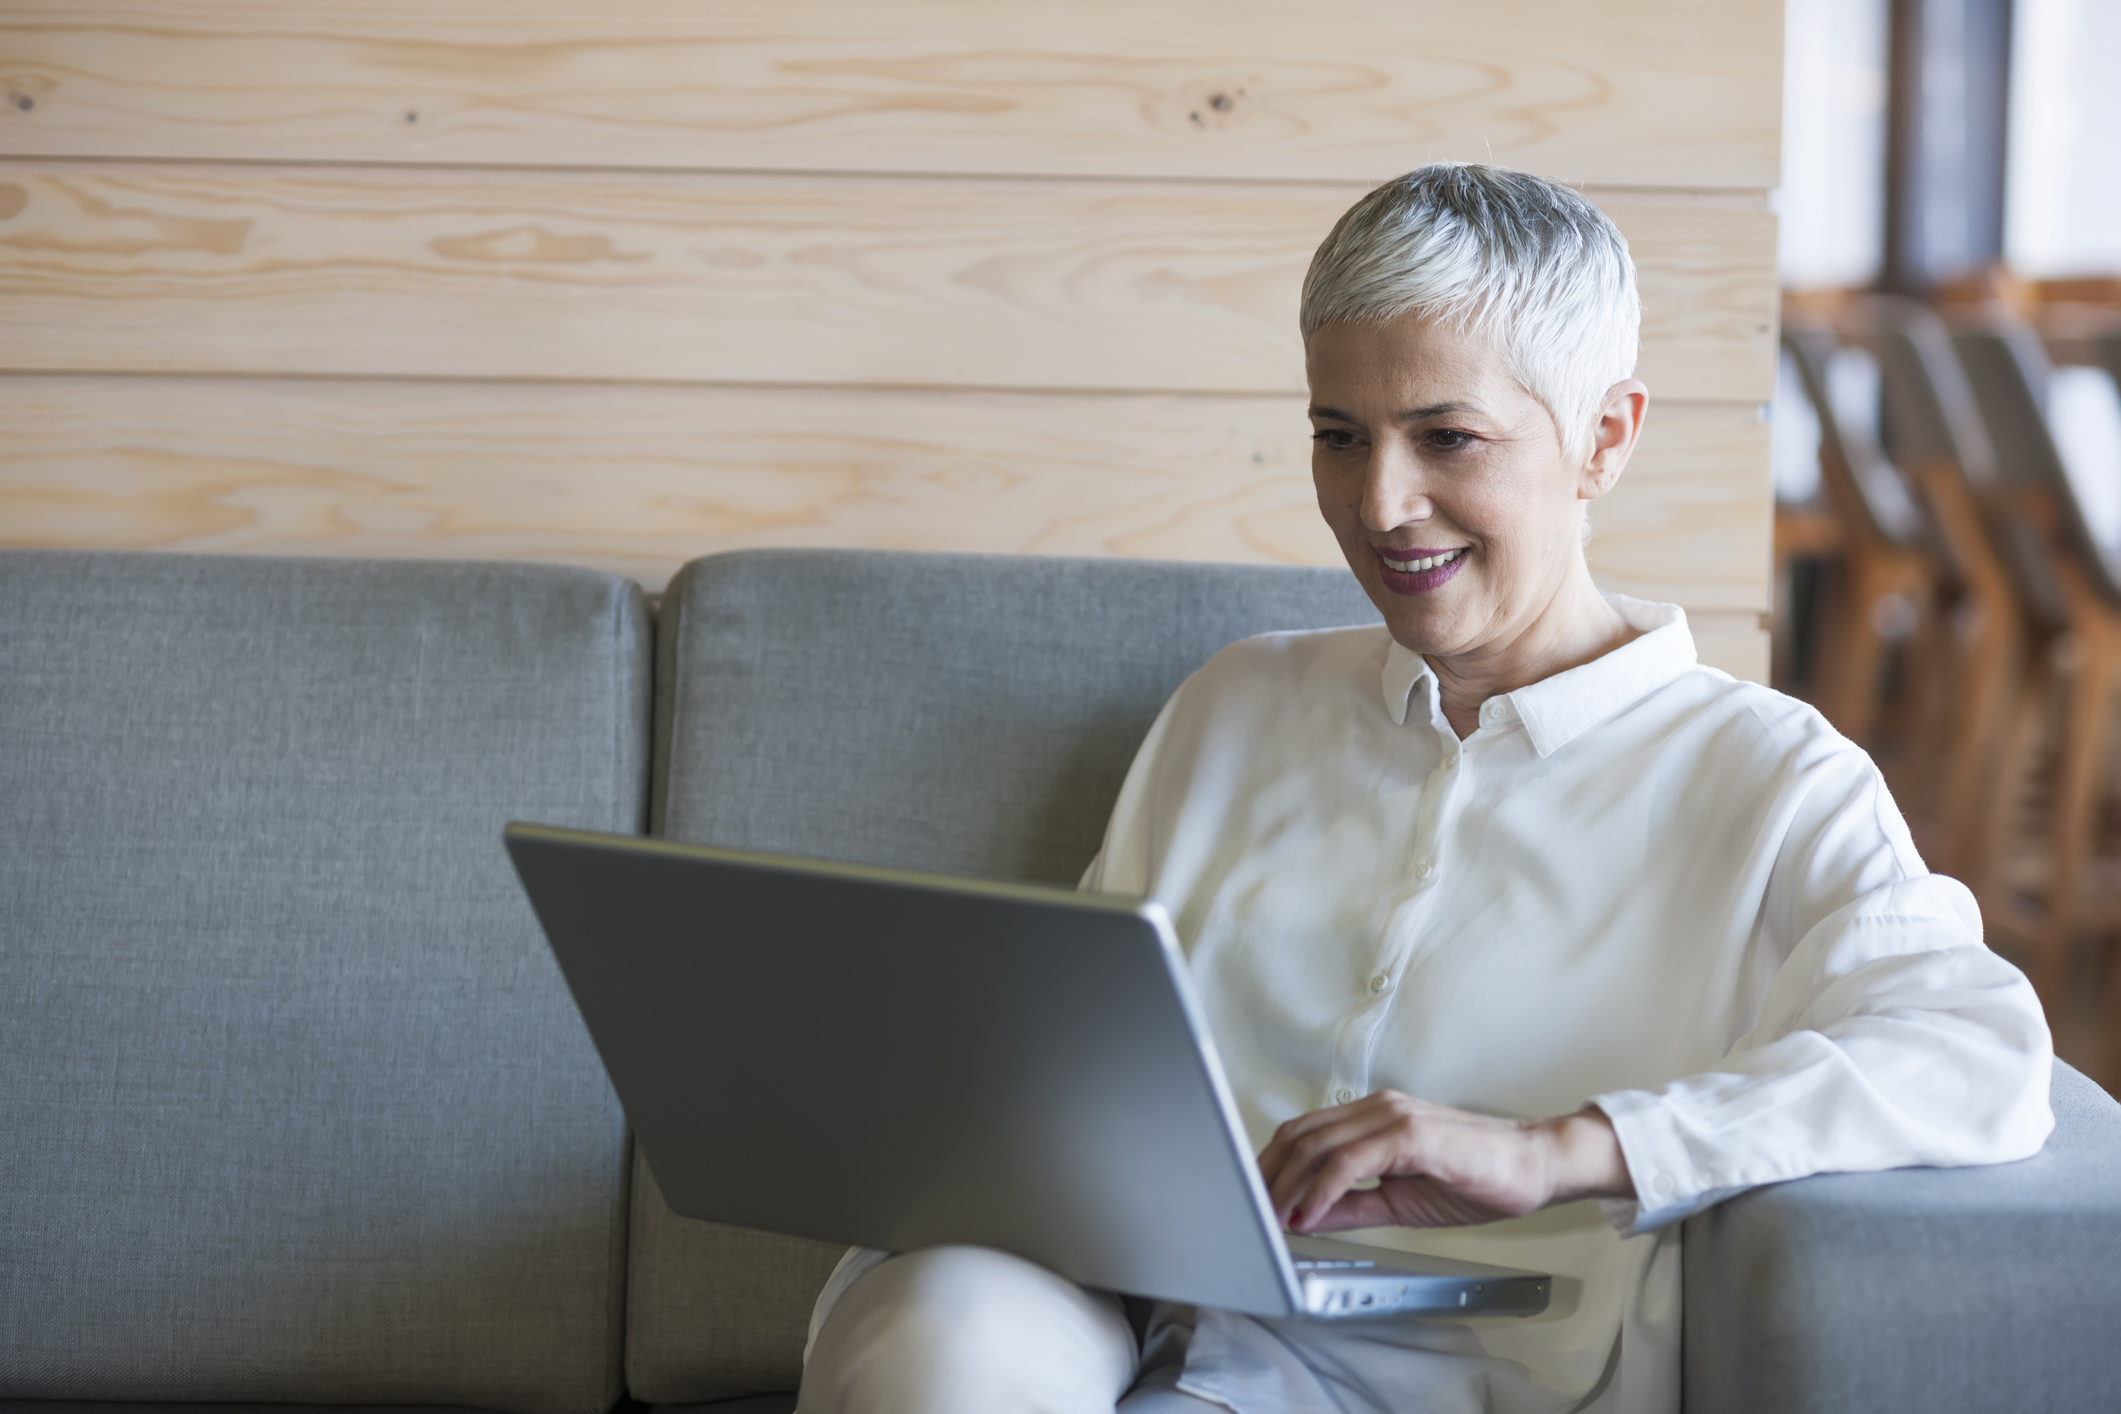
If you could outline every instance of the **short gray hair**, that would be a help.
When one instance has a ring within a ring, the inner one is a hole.
[[[1509,169],[1466,163],[1433,163],[1379,186],[1346,212],[1317,250],[1303,284],[1300,323],[1305,340],[1327,324],[1388,321],[1412,313],[1497,342],[1514,377],[1548,410],[1567,449],[1588,434],[1610,386],[1634,374],[1641,311],[1627,241],[1604,213],[1577,190]]]

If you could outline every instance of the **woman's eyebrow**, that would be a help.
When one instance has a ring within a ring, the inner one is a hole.
[[[1477,404],[1467,400],[1453,400],[1440,403],[1402,410],[1395,415],[1395,420],[1403,422],[1419,421],[1435,417],[1480,411]],[[1313,404],[1307,410],[1307,415],[1312,419],[1340,421],[1359,425],[1359,419],[1338,409],[1323,405]]]
[[[1398,420],[1405,422],[1419,421],[1431,418],[1479,411],[1478,404],[1465,400],[1453,400],[1400,411],[1397,415]]]

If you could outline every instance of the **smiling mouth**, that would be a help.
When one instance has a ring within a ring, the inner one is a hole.
[[[1464,555],[1466,547],[1459,548],[1430,555],[1408,558],[1395,558],[1392,552],[1381,549],[1377,552],[1384,565],[1390,570],[1401,573],[1418,573],[1448,566]]]

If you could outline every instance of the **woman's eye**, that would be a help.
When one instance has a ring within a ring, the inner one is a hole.
[[[1429,445],[1444,451],[1453,450],[1467,444],[1473,440],[1471,434],[1453,429],[1434,429],[1425,436],[1424,441]]]
[[[1353,434],[1345,430],[1327,429],[1314,432],[1312,440],[1317,444],[1329,450],[1345,450],[1352,446],[1354,438]]]

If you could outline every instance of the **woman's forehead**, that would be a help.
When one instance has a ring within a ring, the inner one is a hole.
[[[1313,405],[1354,412],[1349,403],[1362,404],[1373,416],[1379,403],[1389,404],[1394,416],[1481,412],[1502,416],[1515,415],[1519,400],[1537,403],[1518,384],[1498,343],[1441,322],[1409,315],[1391,321],[1333,324],[1318,329],[1306,341],[1306,363]]]

